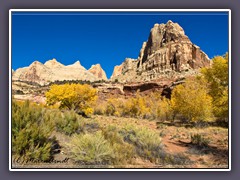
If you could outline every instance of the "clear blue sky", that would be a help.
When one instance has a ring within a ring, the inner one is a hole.
[[[63,13],[57,12],[53,13],[49,12],[14,12],[12,15],[12,68],[15,70],[20,67],[29,66],[33,61],[37,60],[43,63],[48,60],[55,58],[60,62],[66,65],[71,64],[78,60],[86,69],[90,68],[92,64],[100,63],[109,78],[111,76],[114,66],[122,63],[126,57],[137,58],[143,42],[147,40],[151,29],[155,23],[165,23],[169,20],[179,23],[183,28],[186,34],[194,44],[198,45],[211,58],[217,55],[224,55],[228,50],[228,12],[211,12],[165,13],[122,13],[118,12],[112,13]]]

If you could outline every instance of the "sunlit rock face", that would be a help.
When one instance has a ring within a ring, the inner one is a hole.
[[[117,79],[121,82],[139,82],[155,80],[163,78],[184,77],[190,75],[196,74],[200,68],[210,66],[210,60],[206,54],[196,45],[192,43],[186,35],[182,27],[178,23],[174,23],[171,21],[169,21],[165,24],[155,24],[151,30],[147,41],[143,43],[141,50],[137,59],[131,59],[127,58],[120,66],[115,67],[111,80]]]
[[[107,80],[107,77],[105,72],[102,68],[100,64],[95,64],[97,65],[92,65],[90,69],[88,71],[93,74],[96,78],[104,80]]]
[[[66,66],[62,64],[55,59],[53,59],[48,61],[43,64],[37,61],[34,61],[30,66],[22,68],[17,69],[12,75],[12,80],[25,81],[30,82],[34,82],[43,85],[56,81],[73,80],[77,80],[96,81],[104,79],[106,79],[106,75],[104,71],[100,69],[93,67],[94,72],[89,71],[84,68],[80,63],[81,62],[77,61],[73,64],[69,65]],[[98,70],[102,72],[100,74]],[[97,75],[93,73],[97,72]]]

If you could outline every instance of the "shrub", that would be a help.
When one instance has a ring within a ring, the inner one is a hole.
[[[148,113],[144,116],[148,119],[153,119],[160,118],[160,117],[159,113],[160,115],[161,106],[160,108],[161,102],[161,93],[157,92],[153,92],[148,95],[145,95],[144,97],[146,105],[144,106],[148,107]]]
[[[159,154],[161,153],[162,149],[161,139],[158,133],[154,131],[144,127],[140,128],[138,128],[131,126],[126,126],[125,128],[120,131],[122,132],[120,132],[126,142],[127,142],[134,145],[135,147],[136,152],[142,157],[146,159],[148,159],[154,161],[158,158],[159,158]]]
[[[51,159],[51,155],[52,149],[51,150],[52,143],[50,139],[50,134],[54,127],[45,120],[43,115],[44,113],[43,109],[32,104],[28,101],[22,103],[18,103],[13,100],[12,105],[12,152],[13,156],[20,157],[27,161],[31,160],[31,161],[35,160],[40,161],[48,161]]]
[[[209,140],[205,138],[200,134],[193,134],[195,135],[191,135],[191,142],[192,144],[198,146],[196,147],[204,148],[202,147],[207,147],[209,143]]]
[[[94,108],[94,114],[99,115],[104,115],[105,113],[105,111],[107,103],[108,102],[105,101],[101,102],[97,102]]]
[[[109,116],[110,115],[114,115],[117,110],[118,100],[119,99],[110,98],[108,99],[107,100],[106,109],[105,110],[105,114]]]
[[[168,99],[164,97],[163,97],[161,101],[160,101],[158,106],[157,117],[161,119],[162,120],[173,120],[174,118],[174,111],[171,105],[171,101]]]
[[[128,117],[141,118],[150,119],[154,119],[159,118],[163,120],[167,120],[175,118],[174,117],[174,112],[171,106],[171,103],[169,99],[163,98],[162,98],[160,93],[158,92],[152,93],[149,95],[142,95],[141,96],[139,92],[137,92],[135,97],[127,98],[129,99],[114,98],[110,98],[108,99],[104,102],[102,102],[96,106],[94,111],[96,115],[97,114],[101,115],[105,114],[109,116]]]
[[[139,95],[139,93],[137,93],[136,97],[129,98],[125,103],[123,109],[123,114],[124,116],[137,117],[144,118],[148,116],[150,111],[150,110],[147,106],[147,102],[145,98]]]
[[[86,133],[88,132],[93,133],[97,132],[100,128],[99,123],[94,119],[81,119],[80,124],[80,128],[82,132]]]
[[[66,145],[69,147],[70,153],[70,157],[77,162],[81,164],[88,165],[103,165],[110,164],[114,156],[112,147],[108,141],[104,139],[104,136],[99,132],[98,132],[94,134],[87,134],[81,135],[83,134],[75,135],[73,136],[70,143]]]
[[[176,169],[177,168],[180,166],[181,167],[183,165],[188,165],[192,164],[192,162],[189,157],[185,155],[182,153],[172,154],[174,155],[167,154],[162,153],[161,157],[162,159],[162,161],[161,161],[163,164],[172,166],[173,165],[177,165]]]
[[[108,140],[113,148],[114,154],[113,164],[116,165],[120,166],[128,164],[131,164],[136,153],[133,146],[132,145],[125,142],[124,143],[123,137],[119,134],[119,130],[116,127],[116,126],[109,125],[109,126],[103,129],[103,134],[105,138],[106,139]]]
[[[57,131],[62,132],[67,135],[71,135],[76,132],[77,132],[80,126],[79,127],[78,116],[74,111],[68,111],[66,112],[61,114],[60,116],[56,117],[56,125]]]
[[[124,101],[122,99],[118,98],[109,98],[108,100],[107,98],[106,104],[102,104],[103,106],[104,107],[105,107],[104,113],[109,116],[111,115],[112,116],[118,116],[118,117],[123,115],[123,111]]]

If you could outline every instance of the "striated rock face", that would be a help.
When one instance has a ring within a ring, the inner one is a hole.
[[[139,82],[155,80],[163,78],[167,78],[180,77],[191,75],[198,73],[198,69],[203,67],[210,66],[210,61],[207,55],[197,46],[192,43],[186,35],[184,31],[180,25],[169,20],[166,24],[155,24],[151,31],[149,36],[147,42],[144,42],[140,51],[138,59],[135,60],[131,59],[126,59],[122,64],[122,70],[118,74],[114,74],[111,79],[113,80],[117,79],[121,82]]]
[[[92,86],[97,89],[98,95],[98,99],[101,100],[107,100],[105,99],[116,97],[116,98],[120,96],[124,96],[123,85],[118,83],[96,83]]]
[[[136,68],[137,70],[137,65],[138,61],[134,59],[128,58],[126,58],[124,62],[120,65],[119,66],[115,66],[114,71],[111,77],[111,80],[115,81],[113,80],[117,79],[120,82],[125,82],[134,81],[134,79],[137,75]]]
[[[97,65],[92,65],[90,69],[88,71],[93,74],[96,78],[104,80],[107,80],[107,77],[105,72],[102,68],[100,64],[95,64]]]
[[[119,65],[116,65],[114,68],[112,75],[110,79],[113,79],[118,76],[122,74],[122,70],[123,64]]]
[[[42,84],[46,81],[47,81],[52,78],[53,74],[50,68],[49,68],[43,64],[37,61],[35,61],[28,67],[20,68],[15,71],[12,77],[12,80],[17,80],[24,81],[35,82],[41,84]]]
[[[78,61],[71,65],[65,66],[57,61],[56,59],[55,59],[47,61],[45,64],[43,64],[37,61],[35,61],[28,67],[20,68],[15,71],[12,76],[12,80],[15,81],[17,80],[20,81],[34,82],[43,85],[50,83],[50,82],[68,80],[80,80],[95,81],[103,79],[95,76],[95,75],[88,71],[82,66],[81,65],[79,61]]]

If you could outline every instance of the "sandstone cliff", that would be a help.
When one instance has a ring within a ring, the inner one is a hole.
[[[107,77],[105,72],[102,68],[100,64],[95,64],[97,65],[92,65],[90,69],[88,71],[93,74],[96,78],[104,80],[107,80]]]
[[[171,21],[169,21],[165,24],[155,24],[151,31],[147,41],[143,43],[142,47],[137,60],[127,58],[120,66],[121,70],[118,69],[118,73],[114,71],[111,80],[117,79],[121,82],[140,82],[156,80],[163,78],[170,78],[183,77],[194,74],[198,73],[198,69],[202,67],[209,66],[210,62],[208,57],[199,47],[192,43],[186,35],[182,27],[178,23],[174,23]]]
[[[151,30],[147,41],[143,43],[142,48],[141,48],[137,59],[126,58],[122,64],[118,66],[115,66],[111,79],[113,81],[117,80],[122,83],[145,83],[149,81],[156,81],[154,82],[167,81],[172,82],[187,76],[197,74],[199,69],[203,67],[210,66],[210,61],[208,57],[197,45],[193,44],[185,33],[183,29],[179,24],[169,21],[165,24],[155,24]],[[13,72],[12,73],[12,77],[13,81],[19,80],[20,81],[36,82],[42,85],[55,81],[72,80],[86,80],[90,81],[107,80],[106,74],[100,64],[94,65],[88,70],[86,69],[77,61],[73,64],[66,66],[60,63],[56,59],[52,59],[43,64],[37,61],[33,62],[29,67],[20,68]]]
[[[115,66],[111,77],[110,78],[110,79],[114,79],[113,78],[118,76],[122,74],[122,70],[123,64],[119,65],[117,65]]]
[[[54,59],[46,61],[44,65],[50,68],[60,68],[64,67],[64,65],[60,63],[54,58]]]
[[[95,75],[88,71],[82,66],[81,65],[79,61],[75,62],[74,64],[68,65],[66,66],[56,61],[58,60],[54,59],[53,59],[48,61],[43,64],[37,61],[35,61],[28,67],[20,68],[15,71],[12,75],[12,80],[15,81],[21,81],[34,82],[43,85],[50,83],[50,82],[68,80],[80,80],[93,81],[97,81],[103,79],[100,77],[96,77]],[[104,73],[103,76],[104,78]]]

